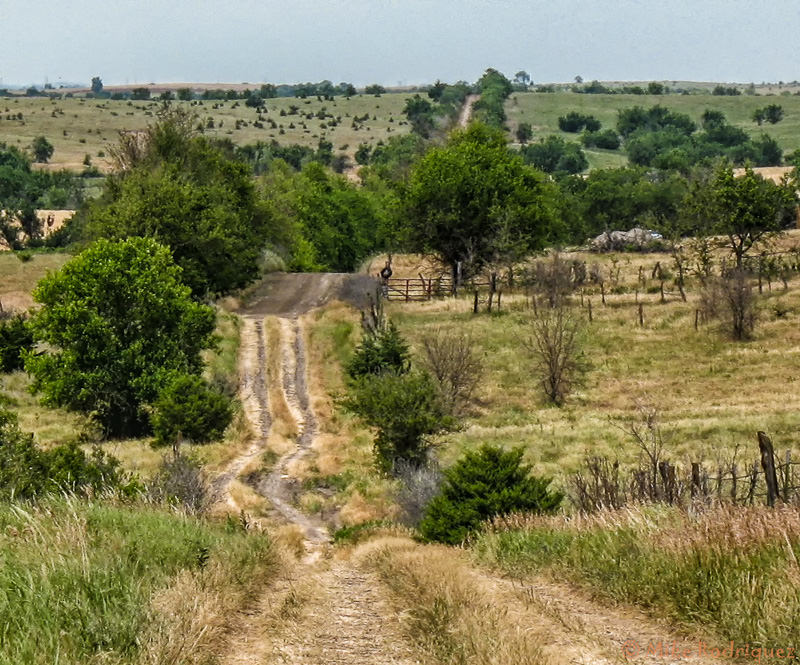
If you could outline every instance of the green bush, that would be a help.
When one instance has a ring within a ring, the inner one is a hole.
[[[410,354],[408,345],[402,337],[393,322],[389,321],[387,324],[379,326],[374,330],[365,331],[361,341],[346,369],[351,379],[358,380],[364,377],[373,376],[388,372],[400,374],[408,372],[410,365]]]
[[[522,464],[523,452],[521,448],[506,451],[496,446],[485,445],[476,451],[467,452],[454,466],[445,471],[445,482],[441,492],[430,504],[419,527],[422,536],[427,540],[457,545],[477,530],[482,522],[496,516],[517,512],[551,513],[558,509],[564,495],[560,492],[547,490],[551,479],[531,477],[529,465]]]
[[[178,375],[162,390],[154,405],[151,421],[156,445],[170,445],[176,443],[179,435],[195,443],[204,443],[220,439],[232,418],[232,408],[230,399],[209,387],[200,376],[189,375]]]
[[[341,402],[345,408],[363,419],[366,424],[377,429],[374,445],[378,465],[383,471],[392,472],[396,461],[403,460],[419,466],[425,463],[432,444],[430,436],[456,428],[456,421],[449,415],[429,374],[421,372],[397,373],[392,372],[362,378],[351,387],[350,394]]]
[[[111,489],[119,490],[127,494],[135,493],[139,487],[138,482],[119,470],[119,461],[96,448],[90,457],[74,441],[45,450],[39,449],[35,444],[32,435],[21,432],[18,427],[14,415],[0,408],[0,500],[18,499],[29,500],[46,493],[70,492],[80,494]]]
[[[32,330],[28,326],[24,315],[18,314],[10,318],[0,321],[0,372],[12,372],[23,368],[22,350],[30,351],[34,345],[34,338]]]

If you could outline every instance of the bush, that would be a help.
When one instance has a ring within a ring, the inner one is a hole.
[[[458,332],[448,332],[437,329],[422,336],[421,341],[425,356],[425,364],[438,385],[439,393],[450,414],[457,416],[463,414],[471,402],[483,374],[483,365],[474,350],[475,343],[469,335]]]
[[[397,492],[395,499],[401,510],[402,521],[409,526],[417,527],[422,519],[430,502],[439,494],[444,477],[438,466],[432,462],[424,466],[417,466],[404,461],[398,461],[395,466],[395,475],[401,482],[401,486]]]
[[[456,423],[442,403],[435,384],[429,374],[421,372],[397,373],[389,372],[382,374],[364,377],[351,386],[350,394],[341,401],[343,407],[363,419],[366,424],[377,429],[374,446],[378,468],[386,472],[392,472],[397,462],[403,460],[415,466],[425,465],[432,443],[430,437],[436,434],[454,429]]]
[[[479,450],[467,452],[453,467],[445,471],[445,481],[442,492],[431,502],[419,527],[422,535],[426,540],[458,545],[478,529],[481,523],[496,516],[517,512],[554,513],[563,499],[563,493],[548,491],[549,479],[530,476],[530,467],[522,463],[523,450],[519,448],[507,451],[495,446],[483,445]]]
[[[584,129],[590,132],[596,132],[601,128],[601,123],[597,119],[590,115],[586,115],[576,112],[570,112],[565,116],[558,117],[558,124],[560,129],[565,132],[576,133]]]
[[[190,375],[178,375],[162,390],[154,405],[151,421],[156,445],[176,445],[180,436],[194,443],[204,443],[220,439],[232,418],[232,411],[230,399],[209,387],[201,377]]]
[[[24,364],[22,356],[22,351],[30,351],[34,345],[34,338],[33,333],[27,324],[25,315],[18,314],[5,320],[0,320],[0,372],[10,372],[22,369]]]
[[[210,500],[207,481],[201,464],[194,459],[179,453],[164,456],[157,472],[148,487],[150,497],[156,501],[180,506],[191,513],[201,513],[208,507]]]
[[[377,375],[388,372],[400,374],[408,372],[410,365],[410,354],[408,345],[402,337],[392,321],[386,323],[381,322],[373,329],[365,330],[361,341],[346,368],[347,373],[351,379],[358,380],[364,377]]]
[[[32,435],[21,432],[18,427],[14,415],[0,408],[0,500],[20,499],[29,500],[46,493],[67,491],[82,494],[115,488],[129,494],[138,490],[138,482],[119,470],[119,462],[96,447],[91,456],[87,456],[75,441],[56,446],[46,451],[40,450],[35,444]]]

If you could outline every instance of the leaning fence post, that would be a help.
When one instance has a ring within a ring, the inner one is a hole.
[[[783,499],[785,503],[789,502],[790,496],[789,498],[791,483],[791,451],[787,449],[785,455],[785,463],[783,477],[784,484],[783,487]]]
[[[474,314],[478,314],[479,299],[479,294],[478,289],[475,289],[474,294],[473,312]]]
[[[733,503],[735,504],[737,500],[737,465],[733,463],[731,469],[732,477],[731,498]]]
[[[638,306],[638,314],[639,326],[642,327],[644,326],[643,309],[643,303],[639,303]]]
[[[588,304],[588,317],[590,324],[593,320],[592,311],[592,304],[590,299],[587,300]]]
[[[779,498],[777,477],[774,460],[774,452],[771,440],[763,431],[758,431],[757,435],[761,457],[761,464],[764,471],[767,488],[767,502],[770,507],[774,506],[776,498]]]

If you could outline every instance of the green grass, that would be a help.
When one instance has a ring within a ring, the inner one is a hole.
[[[307,99],[283,98],[268,100],[263,130],[252,125],[258,118],[258,111],[245,106],[243,101],[222,101],[172,102],[177,106],[183,106],[195,113],[204,126],[210,118],[215,128],[204,130],[208,137],[229,139],[238,145],[275,140],[282,144],[301,144],[316,148],[321,136],[332,142],[335,154],[348,154],[352,158],[360,143],[374,144],[397,134],[408,133],[409,127],[401,113],[408,94],[395,93],[380,96],[358,95],[348,99],[336,97],[334,101],[318,101],[316,97]],[[0,141],[26,149],[37,135],[45,135],[56,150],[47,168],[65,168],[83,172],[85,154],[90,155],[93,165],[104,171],[110,168],[109,151],[118,141],[118,132],[125,130],[141,130],[154,121],[161,102],[99,100],[74,98],[51,101],[39,98],[2,98],[0,102]],[[323,107],[334,116],[341,116],[341,123],[335,128],[321,126],[331,120],[309,119],[299,114],[315,114]],[[370,118],[357,129],[352,128],[352,118],[367,114]],[[292,105],[299,107],[298,115],[279,116],[282,109],[288,114]],[[271,130],[268,119],[274,120],[279,127]],[[248,122],[247,126],[236,127],[236,120]],[[23,121],[16,118],[18,113],[23,113]]]
[[[709,94],[675,95],[654,96],[650,95],[598,95],[558,92],[554,93],[513,93],[506,104],[509,126],[513,133],[520,122],[528,122],[533,126],[534,140],[556,134],[574,142],[580,135],[561,132],[558,127],[558,117],[572,111],[593,115],[602,122],[603,128],[615,128],[618,110],[638,105],[648,108],[657,104],[688,115],[699,124],[703,112],[707,109],[721,110],[730,123],[743,129],[755,137],[765,132],[775,138],[785,151],[792,151],[800,147],[800,96],[716,96]],[[783,106],[785,115],[782,121],[774,125],[765,124],[760,127],[751,119],[754,110],[773,103]],[[586,153],[592,168],[623,165],[627,160],[622,152],[590,151]]]
[[[225,593],[236,595],[253,580],[266,579],[277,570],[277,557],[271,540],[263,534],[252,534],[150,507],[52,499],[35,506],[0,505],[0,539],[3,555],[0,559],[0,662],[8,665],[99,662],[110,663],[131,663],[144,661],[145,649],[161,625],[174,619],[162,614],[152,601],[185,574],[202,584],[216,585],[225,582]],[[191,610],[192,603],[202,599],[185,597],[186,610],[174,607],[178,614]]]
[[[797,557],[800,553],[800,534],[795,510],[790,508],[775,510],[764,508],[718,508],[694,518],[674,509],[649,507],[570,521],[559,518],[514,518],[482,534],[472,546],[475,559],[521,579],[542,572],[561,580],[566,578],[613,602],[633,603],[674,622],[714,630],[723,645],[730,639],[741,645],[784,648],[798,644],[800,637],[800,588],[797,583]]]
[[[442,439],[439,453],[445,465],[453,462],[465,450],[487,443],[505,446],[523,446],[536,472],[556,477],[558,484],[579,467],[586,455],[602,455],[634,465],[640,452],[636,444],[620,427],[638,418],[639,402],[657,408],[666,442],[665,458],[683,464],[692,460],[714,465],[739,447],[739,463],[751,463],[758,455],[756,430],[768,431],[781,455],[785,449],[800,451],[800,399],[796,388],[800,375],[800,335],[797,324],[800,313],[800,279],[794,277],[785,293],[778,285],[761,297],[759,322],[752,342],[731,342],[712,325],[693,329],[700,288],[694,281],[689,285],[689,302],[682,303],[677,292],[669,295],[667,304],[660,304],[658,293],[637,295],[644,311],[645,327],[638,327],[636,284],[639,264],[648,275],[657,261],[670,265],[666,255],[576,255],[609,268],[612,260],[618,260],[621,274],[618,294],[608,296],[605,307],[595,287],[587,287],[585,301],[591,299],[594,319],[590,325],[578,294],[572,299],[586,326],[582,350],[587,369],[581,384],[560,409],[546,403],[535,374],[533,360],[525,345],[532,315],[523,295],[503,295],[503,314],[471,314],[471,297],[414,304],[393,303],[386,308],[404,335],[415,347],[423,333],[438,327],[468,333],[486,369],[478,394],[478,404],[463,422],[464,428]],[[779,302],[790,312],[779,319],[775,307]]]

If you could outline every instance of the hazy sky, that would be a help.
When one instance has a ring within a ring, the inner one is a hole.
[[[390,84],[431,82],[435,79],[475,81],[488,65],[511,75],[523,68],[537,81],[567,81],[579,74],[587,80],[646,80],[650,79],[753,82],[800,79],[800,2],[796,0],[335,0],[228,0],[224,3],[205,0],[0,0],[0,78],[4,84],[87,82],[96,74],[107,84],[192,81],[256,82],[341,81]]]

